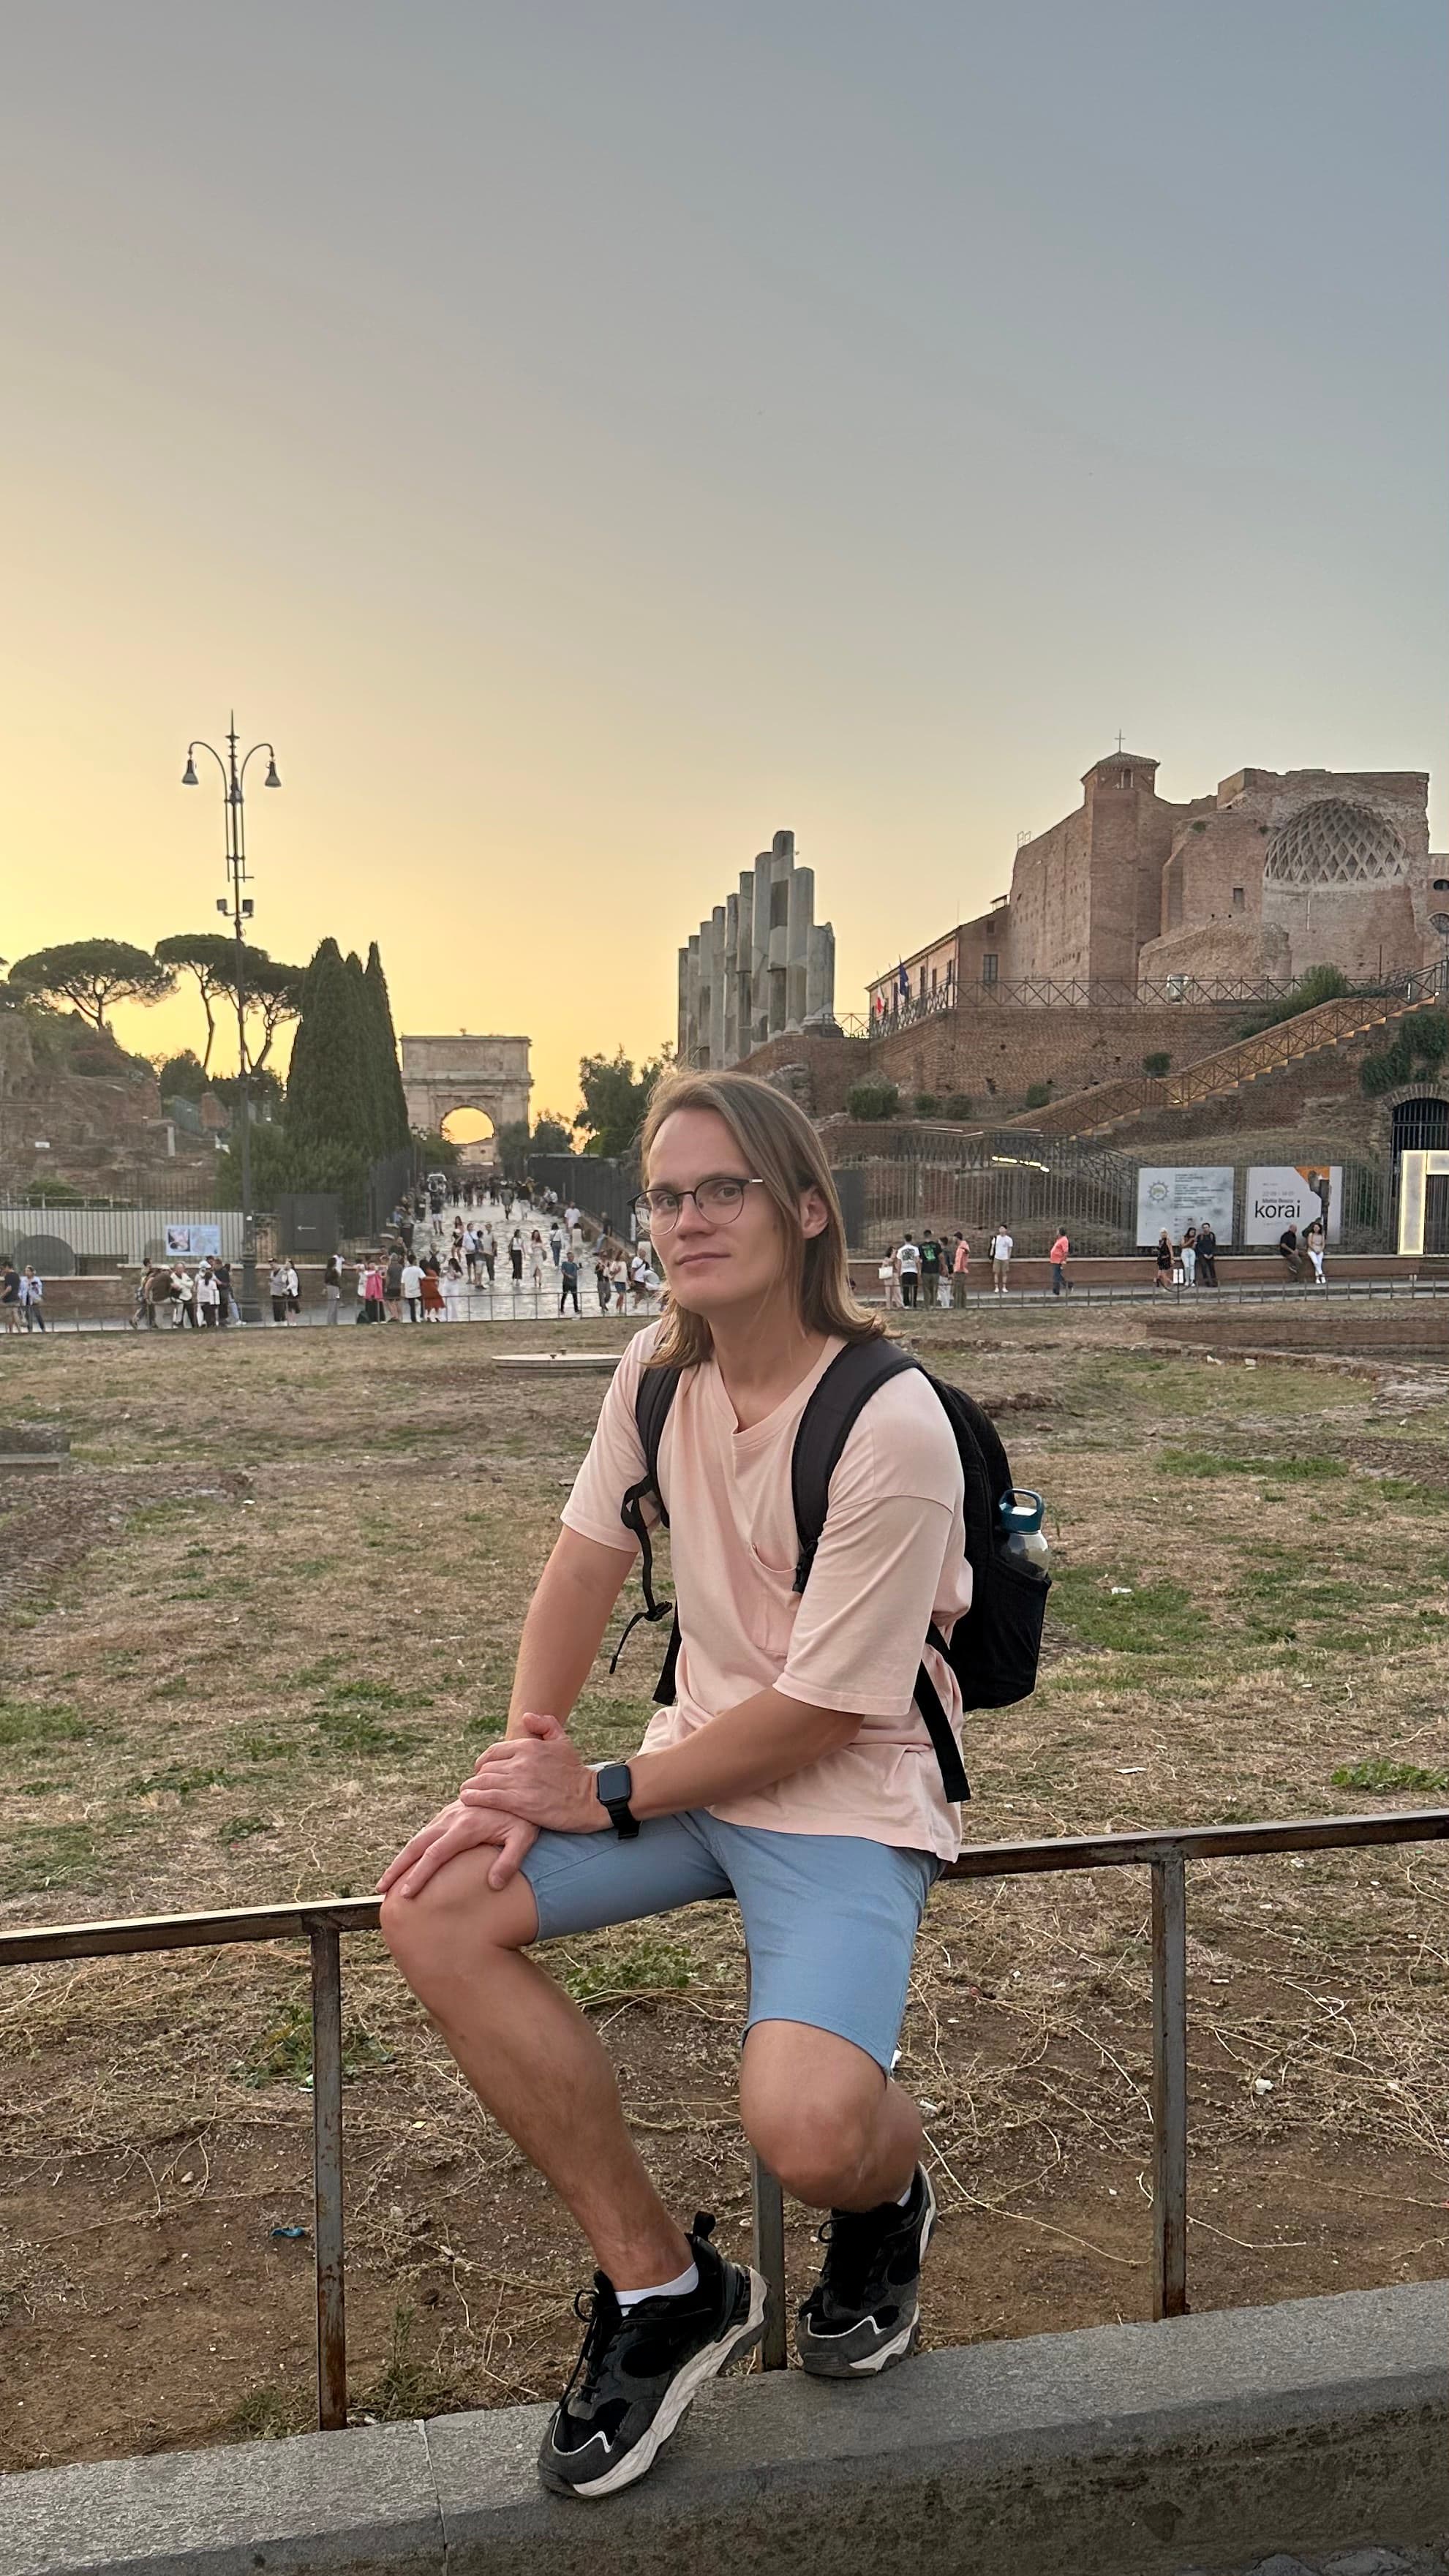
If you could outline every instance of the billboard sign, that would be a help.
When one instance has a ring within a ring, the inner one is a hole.
[[[1137,1242],[1142,1248],[1155,1245],[1164,1227],[1176,1243],[1189,1223],[1198,1228],[1210,1222],[1222,1248],[1232,1243],[1234,1208],[1234,1167],[1228,1166],[1161,1167],[1141,1165],[1138,1172]]]
[[[215,1223],[167,1223],[165,1230],[165,1247],[168,1258],[219,1258],[221,1253],[221,1227]]]
[[[1341,1236],[1342,1166],[1253,1166],[1248,1172],[1245,1199],[1244,1240],[1247,1245],[1276,1245],[1282,1232],[1291,1225],[1300,1229],[1321,1215],[1326,1217],[1327,1243],[1337,1244]]]

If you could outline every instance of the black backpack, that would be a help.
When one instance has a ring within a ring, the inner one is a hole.
[[[962,1390],[924,1372],[951,1425],[963,1469],[965,1553],[973,1574],[971,1607],[954,1625],[949,1645],[933,1622],[925,1641],[944,1655],[958,1679],[964,1710],[1013,1704],[1029,1696],[1035,1687],[1049,1575],[1006,1554],[998,1504],[1014,1487],[1008,1458],[990,1417]],[[792,1500],[799,1544],[793,1590],[803,1594],[827,1517],[830,1481],[847,1438],[865,1404],[890,1377],[921,1365],[897,1344],[880,1337],[845,1346],[825,1372],[804,1409],[792,1456]],[[651,1540],[640,1506],[651,1500],[666,1527],[670,1518],[658,1484],[659,1445],[682,1370],[646,1367],[640,1374],[634,1409],[647,1472],[623,1497],[620,1517],[640,1543],[644,1608],[628,1621],[610,1663],[613,1672],[629,1632],[639,1619],[657,1622],[674,1608],[653,1597]],[[914,1700],[936,1752],[947,1797],[955,1803],[971,1795],[959,1750],[937,1690],[923,1661],[917,1673]],[[680,1633],[676,1610],[669,1647],[654,1695],[660,1705],[673,1704]]]

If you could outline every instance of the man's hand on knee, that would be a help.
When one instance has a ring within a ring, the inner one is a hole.
[[[496,1844],[499,1853],[488,1873],[488,1886],[500,1890],[512,1880],[537,1837],[537,1826],[496,1809],[473,1808],[455,1799],[435,1815],[401,1850],[377,1881],[377,1892],[415,1898],[437,1871],[463,1852]]]

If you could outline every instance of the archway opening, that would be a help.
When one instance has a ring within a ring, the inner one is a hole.
[[[1392,1149],[1395,1165],[1402,1153],[1408,1150],[1427,1150],[1433,1152],[1449,1150],[1449,1097],[1427,1094],[1397,1102],[1393,1110]]]
[[[451,1110],[441,1121],[441,1132],[448,1141],[460,1147],[462,1165],[476,1167],[491,1166],[494,1160],[494,1123],[487,1113],[475,1107],[462,1106]]]

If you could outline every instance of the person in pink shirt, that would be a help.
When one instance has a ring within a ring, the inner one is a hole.
[[[592,2245],[599,2271],[580,2365],[544,2436],[539,2473],[551,2490],[597,2498],[643,2475],[702,2384],[760,2338],[765,2284],[715,2250],[707,2213],[687,2233],[662,2203],[628,2133],[608,2057],[589,2023],[528,1951],[532,1943],[732,1893],[740,1908],[751,1974],[740,2083],[741,2119],[757,2152],[793,2195],[831,2213],[823,2271],[799,2313],[797,2340],[805,2369],[826,2378],[871,2377],[910,2354],[919,2334],[919,2273],[935,2216],[919,2111],[891,2075],[918,1927],[933,1877],[959,1847],[959,1820],[914,1697],[922,1669],[959,1736],[961,1689],[936,1646],[970,1606],[960,1453],[925,1375],[909,1366],[880,1385],[846,1434],[829,1484],[828,1517],[800,1592],[791,1457],[804,1407],[840,1354],[884,1329],[851,1295],[841,1213],[818,1136],[794,1102],[757,1078],[725,1073],[677,1076],[657,1094],[644,1131],[644,1217],[670,1293],[665,1317],[634,1336],[619,1364],[523,1628],[506,1736],[382,1874],[382,1931],[479,2097],[560,2195]],[[658,1447],[658,1494],[667,1508],[679,1627],[673,1691],[629,1764],[586,1765],[565,1730],[654,1508],[635,1405],[646,1370],[680,1372]]]
[[[1063,1228],[1054,1241],[1049,1254],[1052,1272],[1052,1295],[1058,1297],[1064,1288],[1070,1290],[1070,1281],[1066,1275],[1066,1265],[1070,1251],[1069,1240]]]

